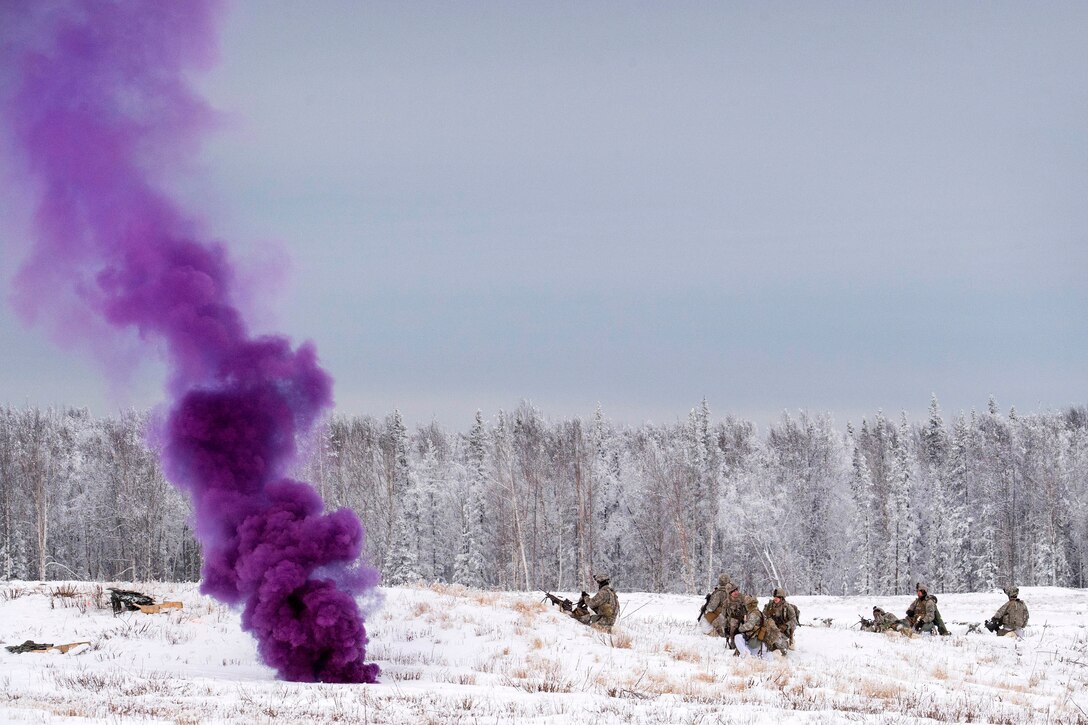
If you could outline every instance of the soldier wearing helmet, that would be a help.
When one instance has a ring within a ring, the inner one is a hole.
[[[760,612],[757,599],[753,596],[748,596],[743,599],[746,612],[744,619],[738,628],[735,640],[738,654],[743,657],[754,655],[761,658],[769,657],[771,652],[780,651],[785,657],[788,646],[788,640],[779,630],[772,619]]]
[[[615,624],[620,608],[617,594],[610,584],[610,578],[608,574],[598,573],[594,577],[598,584],[598,592],[590,598],[587,592],[582,591],[582,600],[593,613],[578,618],[583,624],[599,626],[608,629]]]
[[[898,618],[892,613],[886,611],[878,606],[874,606],[872,611],[873,617],[870,624],[863,626],[862,630],[879,633],[890,631],[897,631],[909,634],[910,630],[909,626],[906,621]]]
[[[937,597],[929,594],[927,585],[920,582],[916,584],[917,597],[907,609],[907,620],[913,630],[930,635],[938,632],[942,635],[949,634],[937,606]]]
[[[789,650],[794,648],[794,634],[799,622],[799,609],[793,604],[786,601],[787,594],[785,588],[780,587],[773,589],[772,599],[768,601],[763,610],[764,616],[770,618],[788,641]]]
[[[723,573],[718,577],[718,584],[712,592],[708,595],[700,618],[705,616],[718,635],[724,636],[728,628],[728,616],[726,616],[726,610],[728,606],[730,593],[737,589],[727,574]]]
[[[987,628],[999,636],[1012,635],[1018,638],[1023,637],[1023,630],[1027,624],[1029,615],[1027,605],[1018,598],[1019,589],[1015,586],[1009,586],[1003,589],[1009,600],[1002,605],[992,618],[986,622]]]

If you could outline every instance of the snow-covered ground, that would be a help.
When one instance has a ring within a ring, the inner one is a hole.
[[[723,640],[702,635],[695,619],[702,597],[620,592],[624,612],[611,636],[577,624],[532,593],[489,593],[448,586],[385,589],[383,606],[369,616],[370,658],[384,668],[378,685],[329,685],[280,682],[258,659],[254,641],[239,628],[239,613],[199,594],[195,585],[120,584],[161,598],[183,600],[185,609],[156,615],[129,613],[114,618],[101,584],[8,582],[0,585],[0,642],[92,642],[67,654],[12,654],[0,649],[0,722],[153,722],[566,723],[600,719],[617,723],[899,722],[1088,723],[1088,591],[1051,588],[1021,589],[1032,614],[1025,641],[966,632],[968,622],[982,622],[1006,599],[1000,592],[940,596],[940,609],[954,636],[929,638],[861,633],[855,623],[876,604],[902,614],[911,597],[795,597],[803,625],[789,659],[743,660],[730,656]]]

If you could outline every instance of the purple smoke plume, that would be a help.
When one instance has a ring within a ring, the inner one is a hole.
[[[296,437],[309,430],[331,404],[331,378],[319,367],[313,346],[294,348],[282,337],[251,337],[238,310],[230,263],[222,246],[201,240],[201,221],[185,213],[161,189],[160,175],[179,167],[215,117],[184,83],[184,72],[212,63],[220,3],[212,0],[173,2],[126,0],[57,3],[5,2],[0,12],[0,111],[5,123],[5,153],[19,173],[20,192],[34,196],[32,249],[15,282],[14,299],[20,312],[31,319],[47,317],[63,337],[78,335],[105,354],[126,340],[118,331],[135,330],[144,345],[155,344],[168,360],[173,403],[160,435],[164,468],[170,481],[190,494],[205,559],[202,590],[224,601],[244,605],[242,625],[257,637],[260,654],[283,678],[300,681],[375,682],[380,668],[365,662],[366,630],[355,597],[376,586],[377,573],[358,564],[364,533],[358,518],[347,508],[329,514],[313,488],[284,476],[296,455]]]

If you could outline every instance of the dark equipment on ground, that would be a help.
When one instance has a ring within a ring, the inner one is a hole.
[[[569,599],[565,598],[561,598],[549,592],[543,592],[546,600],[559,607],[563,611],[573,618],[577,619],[591,615],[585,602],[588,597],[587,592],[582,592],[581,596],[577,602],[573,602]]]
[[[991,632],[996,633],[1000,629],[1001,625],[997,620],[993,619],[989,619],[984,622],[984,626]]]
[[[155,603],[153,598],[142,593],[128,590],[110,588],[111,596],[111,605],[114,615],[118,615],[124,611],[140,611],[141,605],[145,606],[152,605]]]
[[[42,644],[28,640],[21,644],[13,646],[7,646],[6,649],[10,652],[14,653],[41,652],[50,650],[53,646],[51,643]]]
[[[16,654],[23,653],[44,653],[55,649],[63,654],[80,645],[91,644],[87,641],[83,641],[64,644],[35,643],[29,639],[20,645],[8,646],[4,649]]]

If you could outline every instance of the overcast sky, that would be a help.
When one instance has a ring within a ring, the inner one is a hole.
[[[339,412],[382,416],[397,406],[410,421],[467,429],[477,407],[489,415],[529,399],[552,417],[592,413],[598,401],[611,418],[632,423],[676,420],[705,397],[716,417],[731,413],[767,423],[786,409],[833,413],[840,423],[882,410],[922,415],[935,392],[947,414],[996,401],[1029,412],[1088,402],[1088,4],[1081,2],[640,3],[636,2],[385,3],[252,1],[233,4],[222,30],[220,66],[195,81],[224,116],[223,128],[207,143],[197,175],[179,192],[242,258],[290,262],[283,284],[268,285],[269,312],[256,318],[259,328],[313,341],[335,379]],[[6,303],[0,310],[0,403],[88,405],[98,412],[159,401],[162,371],[151,366],[123,390],[113,389],[91,361],[55,348],[41,330],[25,329]],[[0,280],[6,288],[17,261],[5,253]]]

